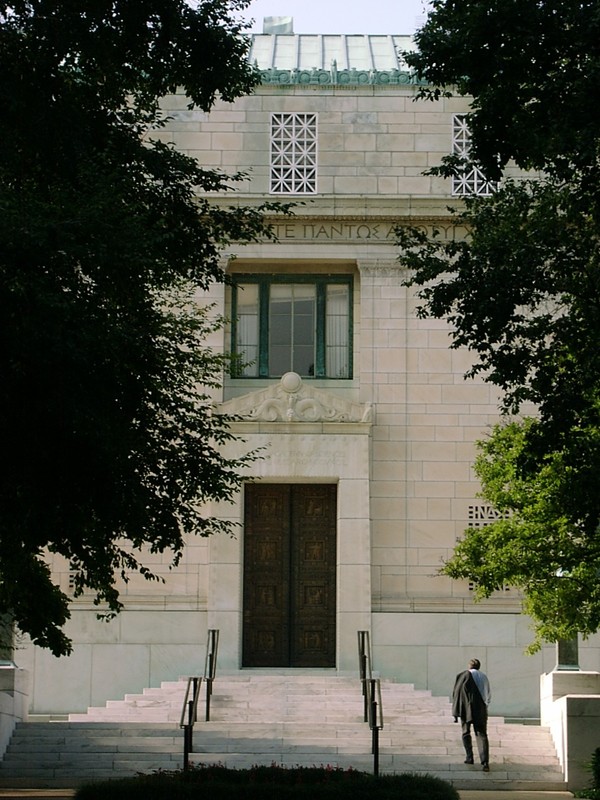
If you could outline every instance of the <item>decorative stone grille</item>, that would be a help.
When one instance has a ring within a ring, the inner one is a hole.
[[[490,524],[495,521],[504,517],[504,515],[489,505],[468,505],[468,527],[475,528],[480,528]]]
[[[468,519],[467,526],[470,528],[482,528],[487,526],[499,519],[506,518],[507,515],[503,514],[490,505],[482,505],[474,504],[468,506]],[[503,592],[511,592],[511,587],[506,585],[500,588]],[[469,591],[474,591],[476,585],[472,582],[468,582]]]
[[[271,160],[270,189],[271,193],[292,194],[314,194],[317,190],[317,113],[272,113],[271,118]]]
[[[473,195],[486,197],[491,195],[497,188],[497,184],[487,180],[480,168],[468,163],[463,169],[452,177],[452,194],[456,196],[469,196]],[[471,133],[468,121],[468,116],[463,114],[453,116],[452,147],[452,154],[468,160],[471,152]]]
[[[72,594],[74,594],[75,588],[76,579],[79,573],[78,571],[70,570],[68,573],[68,591]]]

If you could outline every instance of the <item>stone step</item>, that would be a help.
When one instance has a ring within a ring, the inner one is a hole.
[[[137,725],[123,726],[119,724],[57,722],[53,723],[20,723],[16,728],[0,767],[0,786],[40,788],[62,787],[67,788],[79,786],[84,781],[133,776],[140,772],[178,769],[182,766],[183,743],[182,731],[172,725],[161,724],[157,726]]]
[[[387,755],[379,753],[379,774],[401,773],[406,772],[432,775],[451,782],[456,788],[496,790],[567,791],[560,768],[549,772],[547,768],[492,763],[490,773],[483,773],[478,766],[468,768],[461,763],[438,760],[428,757],[403,756],[396,754]],[[257,753],[251,752],[247,753],[223,751],[225,752],[195,753],[191,758],[192,764],[221,764],[233,769],[244,769],[259,765],[267,766],[273,763],[286,767],[305,766],[327,766],[368,771],[373,771],[373,756],[369,753],[345,753],[305,751]]]
[[[236,769],[274,763],[289,767],[325,765],[373,771],[372,734],[363,720],[364,702],[358,680],[339,677],[238,675],[216,680],[211,702],[211,721],[200,718],[194,728],[192,761],[198,763],[220,763]],[[131,695],[84,714],[71,714],[68,722],[40,722],[18,725],[0,768],[0,786],[76,786],[83,781],[179,768],[184,754],[179,715],[185,692],[185,679]],[[485,775],[477,766],[465,767],[459,726],[453,723],[448,698],[437,698],[406,684],[382,683],[384,727],[379,734],[379,772],[413,772],[437,775],[464,789],[517,787],[555,791],[566,789],[549,732],[537,726],[508,724],[496,716],[489,720],[491,772]]]
[[[356,679],[341,678],[334,686],[313,678],[306,678],[297,685],[288,678],[273,681],[264,676],[249,679],[226,678],[219,681],[213,693],[213,705],[217,706],[223,718],[238,718],[242,716],[268,719],[282,716],[312,719],[327,716],[341,721],[347,717],[349,704],[354,703],[358,715],[362,713],[362,697],[357,690],[358,683]],[[164,683],[160,688],[149,689],[138,695],[126,695],[123,700],[107,702],[106,706],[89,708],[86,713],[69,714],[69,721],[84,721],[90,718],[109,721],[127,721],[135,719],[158,722],[161,714],[166,714],[165,719],[176,722],[180,716],[185,694],[186,680]],[[410,687],[398,684],[400,691],[409,692]],[[416,697],[412,702],[416,710],[420,704]],[[201,692],[204,699],[206,690],[203,685]]]

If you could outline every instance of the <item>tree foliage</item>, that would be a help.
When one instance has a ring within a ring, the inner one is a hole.
[[[587,494],[596,487],[600,433],[598,427],[578,431],[578,442],[571,447],[549,450],[533,470],[524,467],[530,460],[531,443],[543,427],[541,420],[530,418],[520,422],[513,421],[497,425],[488,439],[480,443],[475,469],[481,481],[483,495],[497,510],[499,518],[487,527],[468,529],[444,571],[453,578],[468,578],[476,583],[476,598],[488,597],[504,585],[519,586],[524,592],[524,610],[535,622],[536,637],[529,650],[535,651],[543,640],[571,639],[579,632],[586,636],[600,629],[600,541],[592,522],[598,503]]]
[[[417,52],[406,54],[407,61],[430,85],[422,90],[425,96],[435,98],[454,92],[472,98],[473,155],[492,179],[500,177],[502,169],[511,159],[525,169],[547,169],[551,165],[568,179],[574,167],[586,169],[596,160],[600,109],[591,99],[596,95],[599,68],[600,8],[594,0],[432,0],[432,11],[426,23],[416,35]]]
[[[467,239],[447,242],[415,230],[400,231],[401,259],[411,272],[407,283],[418,287],[422,315],[448,319],[453,329],[453,346],[469,348],[475,356],[471,373],[501,388],[504,419],[480,445],[475,468],[482,485],[482,494],[500,513],[500,519],[483,529],[469,529],[442,571],[453,577],[473,580],[480,598],[507,584],[523,589],[525,610],[534,618],[537,642],[593,633],[600,628],[600,468],[600,279],[599,110],[591,100],[600,65],[599,37],[600,5],[572,0],[434,0],[432,16],[416,37],[420,52],[406,57],[419,74],[431,82],[421,93],[434,100],[453,91],[472,96],[472,157],[490,179],[498,179],[510,158],[521,168],[541,171],[523,180],[504,180],[491,198],[470,197],[456,213],[457,223],[469,230]],[[457,163],[448,158],[436,172],[451,175]],[[516,416],[532,407],[536,406],[534,418]]]
[[[204,501],[230,499],[238,487],[244,460],[226,460],[219,448],[230,436],[226,419],[212,414],[208,391],[219,382],[226,360],[206,347],[205,339],[222,321],[193,303],[193,291],[224,279],[218,260],[223,246],[271,235],[260,209],[211,205],[206,194],[230,191],[238,178],[207,169],[160,140],[160,101],[167,93],[184,90],[191,108],[209,110],[218,95],[227,102],[252,89],[259,77],[246,61],[247,45],[235,13],[249,4],[244,0],[202,0],[194,5],[181,0],[18,0],[0,4],[0,434],[3,455],[0,476],[0,613],[11,613],[18,627],[57,656],[71,651],[63,627],[69,615],[67,595],[53,581],[44,556],[47,551],[66,557],[74,570],[76,595],[93,588],[98,602],[113,613],[121,607],[114,577],[135,569],[152,578],[139,553],[167,551],[178,563],[186,534],[204,535],[227,526],[201,512]]]

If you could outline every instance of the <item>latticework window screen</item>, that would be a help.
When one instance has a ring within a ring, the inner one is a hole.
[[[272,113],[271,118],[271,158],[270,189],[271,193],[292,194],[314,194],[317,190],[317,113]]]
[[[471,164],[466,164],[464,168],[452,177],[452,194],[456,196],[467,196],[474,195],[487,197],[491,195],[497,188],[497,184],[487,180],[479,168]],[[469,159],[471,152],[471,134],[467,115],[454,115],[453,120],[452,143],[452,153],[465,159]]]

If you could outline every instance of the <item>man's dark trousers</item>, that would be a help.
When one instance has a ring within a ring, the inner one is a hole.
[[[483,721],[479,721],[478,724],[461,720],[462,734],[462,738],[467,758],[473,760],[473,749],[471,733],[471,726],[473,726],[473,730],[475,734],[480,760],[483,765],[489,763],[489,743],[487,733],[487,718]]]

